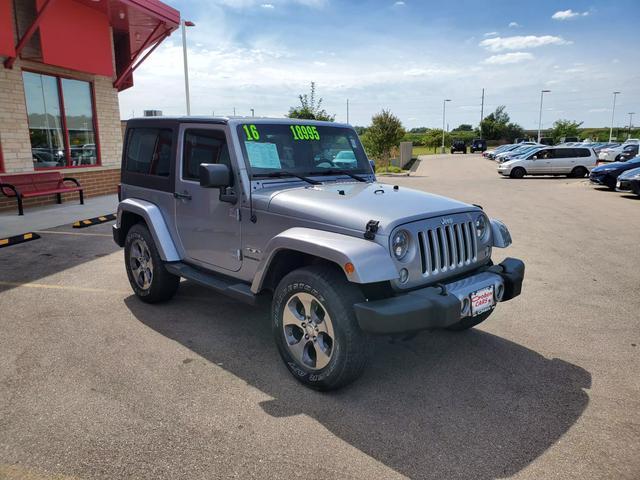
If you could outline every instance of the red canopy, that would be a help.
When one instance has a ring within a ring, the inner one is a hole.
[[[8,50],[3,54],[10,56],[4,64],[10,68],[15,59],[34,32],[39,28],[43,63],[89,73],[115,77],[114,85],[120,90],[133,86],[132,72],[160,42],[179,26],[180,16],[178,11],[157,0],[36,0],[38,15],[15,47],[15,52]],[[3,8],[10,9],[11,0],[0,0],[0,19],[10,18],[12,15],[3,15]],[[0,36],[0,55],[6,49]],[[12,25],[8,30],[13,44]],[[0,31],[7,31],[3,26],[0,20]],[[113,61],[115,57],[115,73]]]
[[[15,55],[15,50],[14,41],[11,0],[0,0],[0,56],[11,56]]]

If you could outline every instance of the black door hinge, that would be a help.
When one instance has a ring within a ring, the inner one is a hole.
[[[375,235],[379,228],[379,221],[375,220],[371,220],[367,223],[366,227],[366,230],[364,234],[364,238],[368,240],[373,240],[375,237]]]

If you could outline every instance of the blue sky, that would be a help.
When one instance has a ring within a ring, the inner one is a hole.
[[[350,100],[350,124],[368,125],[373,114],[386,107],[399,116],[407,128],[418,126],[441,127],[443,98],[453,100],[447,106],[447,122],[451,129],[462,123],[477,125],[480,117],[481,88],[485,87],[485,114],[503,103],[514,121],[526,128],[537,128],[540,89],[552,90],[544,99],[543,128],[559,118],[583,121],[585,126],[607,126],[611,123],[612,91],[621,91],[616,104],[615,126],[628,125],[629,112],[637,112],[640,120],[640,67],[637,34],[640,17],[640,2],[634,0],[571,2],[542,0],[534,2],[464,0],[452,2],[403,1],[273,0],[164,0],[197,25],[188,30],[189,67],[193,114],[230,114],[249,115],[252,107],[257,115],[282,117],[314,80],[327,110],[339,121],[346,121],[346,99]],[[121,117],[141,116],[143,109],[160,109],[166,114],[185,113],[181,38],[178,30],[136,71],[134,87],[120,94]]]

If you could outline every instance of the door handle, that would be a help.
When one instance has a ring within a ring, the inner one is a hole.
[[[189,200],[193,199],[192,198],[192,197],[189,193],[185,191],[184,193],[174,192],[174,197],[178,199]]]

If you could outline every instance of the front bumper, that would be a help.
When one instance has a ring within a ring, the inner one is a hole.
[[[616,184],[616,190],[623,193],[627,193],[631,192],[637,195],[640,195],[640,180],[618,180]]]
[[[617,176],[613,176],[607,173],[595,173],[591,172],[589,177],[590,183],[597,185],[606,186],[610,188],[615,188]]]
[[[508,258],[501,263],[481,270],[471,275],[447,284],[424,288],[384,299],[354,304],[356,316],[361,329],[368,332],[378,334],[404,333],[436,328],[443,328],[454,324],[470,314],[470,297],[472,293],[489,286],[494,285],[494,299],[496,303],[509,300],[519,295],[521,291],[525,268],[524,264],[520,259]]]

